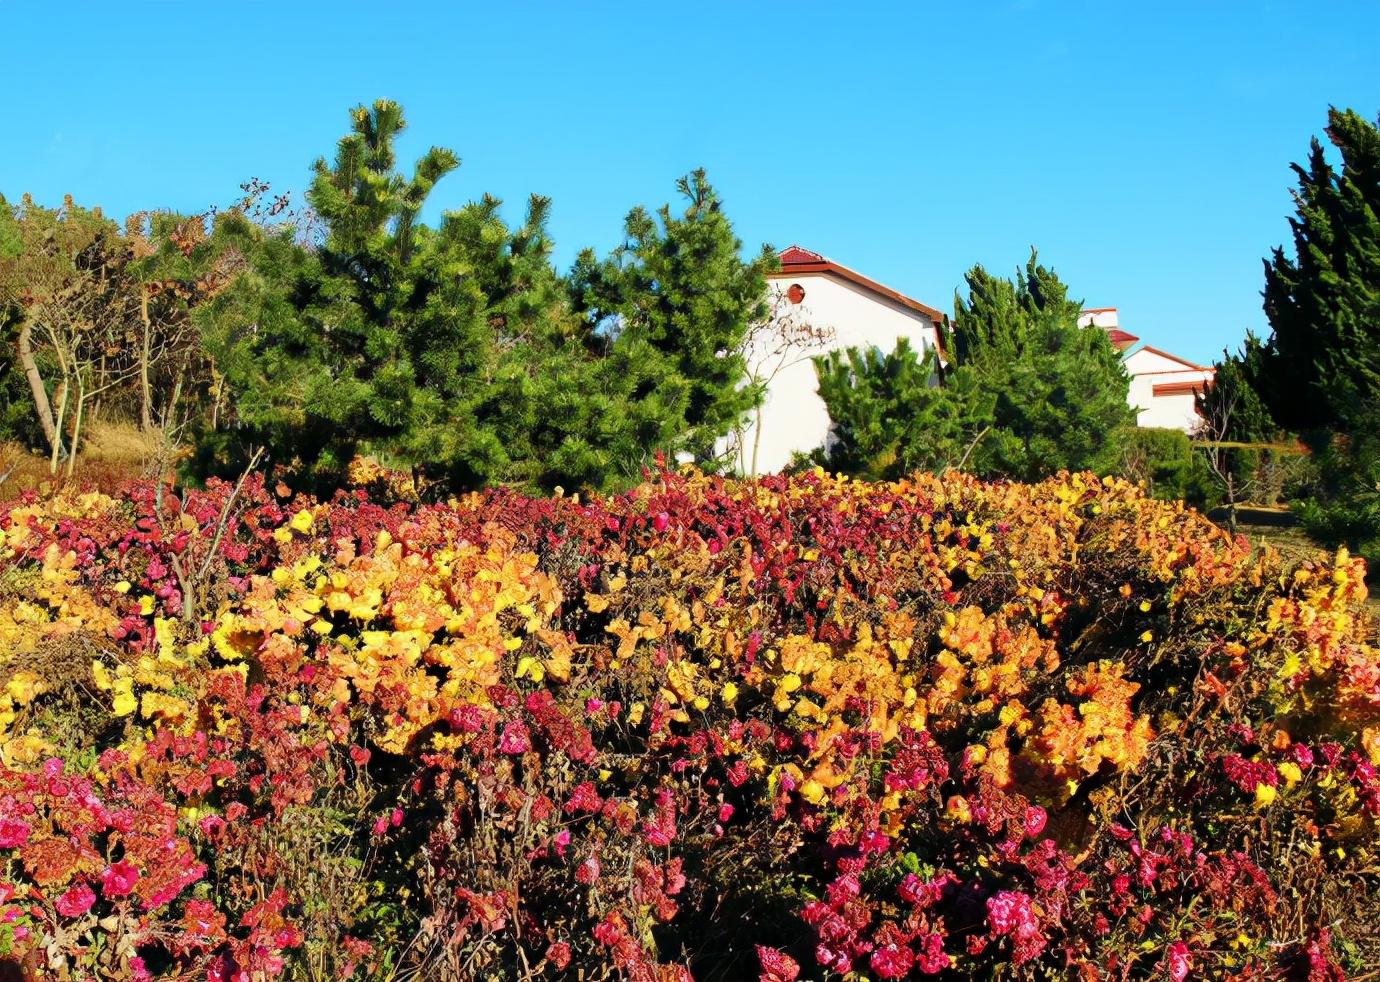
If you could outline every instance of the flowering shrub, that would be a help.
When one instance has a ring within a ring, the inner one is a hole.
[[[830,978],[1008,977],[1336,979],[1380,960],[1380,656],[1363,610],[1365,564],[1344,554],[1295,567],[1123,482],[1069,474],[1037,485],[984,484],[961,475],[872,484],[813,474],[746,482],[667,472],[612,500],[527,499],[501,490],[440,504],[408,503],[406,484],[372,469],[363,488],[320,503],[253,479],[182,492],[136,483],[118,495],[27,496],[0,509],[0,951],[44,978],[227,980],[421,977]]]

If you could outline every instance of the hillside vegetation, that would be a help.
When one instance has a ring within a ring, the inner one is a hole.
[[[354,488],[322,503],[251,478],[189,491],[137,481],[114,493],[29,494],[0,508],[0,941],[37,976],[56,979],[791,978],[1341,978],[1379,963],[1380,653],[1366,637],[1364,564],[1344,553],[1289,563],[1123,481],[1068,473],[1037,484],[983,483],[960,473],[874,484],[811,473],[746,482],[664,471],[612,499],[532,498],[501,490],[420,506],[397,476],[356,467]]]

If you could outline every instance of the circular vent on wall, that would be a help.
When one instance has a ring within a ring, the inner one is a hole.
[[[793,283],[786,292],[786,295],[791,304],[800,304],[803,300],[805,296],[805,289],[798,283]]]

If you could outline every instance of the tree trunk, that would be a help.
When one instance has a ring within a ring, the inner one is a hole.
[[[56,475],[62,447],[62,439],[69,388],[65,379],[59,386],[59,405],[55,423],[55,436],[52,446],[50,458],[50,475]]]
[[[141,429],[146,432],[153,428],[151,386],[149,368],[149,363],[151,344],[151,326],[148,307],[148,288],[141,288],[140,303],[140,313],[143,326],[142,347],[139,367],[141,392]]]
[[[756,478],[758,474],[758,461],[763,428],[762,407],[758,406],[754,423],[754,436],[751,457],[751,465],[749,477]]]
[[[31,334],[31,326],[27,320],[21,326],[18,341],[18,355],[30,387],[41,429],[51,451],[56,452],[58,441],[52,408],[32,351]]]
[[[178,371],[172,393],[162,414],[160,426],[165,434],[176,432],[178,428],[177,415],[177,410],[181,397],[185,368]]]
[[[216,370],[214,363],[211,364],[211,372],[212,385],[214,393],[210,422],[210,428],[212,432],[218,432],[219,413],[224,387],[223,379]]]
[[[76,409],[67,465],[66,474],[69,479],[73,476],[78,455],[86,396],[85,384],[79,379]]]

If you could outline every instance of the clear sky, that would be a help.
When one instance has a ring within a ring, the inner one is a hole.
[[[431,143],[456,149],[463,167],[438,186],[433,199],[448,208],[489,192],[506,199],[513,219],[529,191],[554,197],[552,228],[562,266],[584,245],[608,249],[629,206],[668,201],[678,175],[705,165],[747,246],[801,244],[946,311],[964,271],[976,261],[1008,274],[1035,246],[1089,306],[1119,306],[1124,327],[1151,343],[1203,361],[1265,323],[1260,307],[1261,257],[1288,237],[1290,167],[1322,129],[1328,104],[1380,112],[1380,2],[1148,2],[1027,0],[956,3],[388,3],[59,3],[52,0],[0,0],[0,76],[4,85],[0,192],[56,204],[66,192],[115,216],[152,206],[194,211],[233,199],[238,183],[254,175],[283,190],[304,188],[310,162],[346,131],[348,106],[386,96],[402,102],[411,126],[401,154],[408,163]]]

